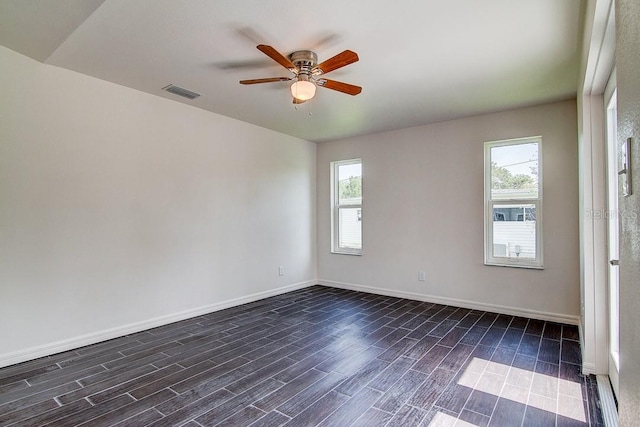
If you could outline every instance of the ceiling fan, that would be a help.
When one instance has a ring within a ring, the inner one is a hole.
[[[301,104],[314,97],[317,86],[323,87],[352,95],[356,95],[363,91],[361,87],[321,77],[322,75],[358,61],[358,56],[354,51],[346,50],[318,64],[316,53],[308,50],[297,51],[286,57],[270,46],[261,44],[256,48],[293,73],[293,77],[281,77],[241,80],[240,84],[248,85],[255,84],[288,81],[294,80],[291,86],[291,92],[294,104]]]

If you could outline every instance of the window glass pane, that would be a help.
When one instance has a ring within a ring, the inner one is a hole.
[[[538,189],[539,185],[538,176],[538,156],[539,148],[538,143],[527,143],[492,147],[490,152],[491,168],[491,199],[495,200],[516,199],[533,199],[538,198]]]
[[[523,259],[536,259],[536,208],[534,204],[517,204],[511,205],[496,204],[492,205],[493,217],[492,225],[493,229],[493,257],[501,257]]]
[[[362,235],[361,208],[339,208],[338,219],[339,233],[338,244],[339,248],[348,249],[362,249]]]
[[[362,163],[358,163],[354,164],[339,165],[337,174],[338,176],[338,204],[341,205],[351,205],[349,204],[360,205],[362,202]]]

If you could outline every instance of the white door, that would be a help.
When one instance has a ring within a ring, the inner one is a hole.
[[[618,265],[619,253],[619,225],[621,212],[618,207],[618,174],[619,166],[617,134],[617,116],[615,78],[614,73],[605,93],[607,133],[607,208],[608,236],[607,240],[609,264],[608,269],[609,354],[609,375],[613,390],[617,398],[618,392],[619,362],[619,269]]]

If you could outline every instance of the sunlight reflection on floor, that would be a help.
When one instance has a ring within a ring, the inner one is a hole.
[[[510,366],[477,358],[473,358],[459,379],[458,384],[477,390],[550,412],[582,422],[586,422],[586,416],[583,403],[581,384]],[[455,424],[432,424],[430,426],[442,426]],[[439,422],[445,421],[442,417]]]
[[[465,421],[441,412],[438,412],[429,424],[429,427],[477,427],[473,424],[469,423]]]

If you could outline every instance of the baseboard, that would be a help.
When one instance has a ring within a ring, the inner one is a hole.
[[[409,299],[454,306],[459,307],[492,312],[502,314],[517,316],[574,325],[580,325],[580,320],[579,316],[546,312],[514,307],[483,303],[473,301],[429,295],[367,286],[326,280],[319,280],[318,284],[325,286],[376,294]]]
[[[594,363],[583,363],[581,369],[581,373],[584,375],[598,375],[598,372]]]
[[[0,368],[58,353],[116,338],[183,320],[285,293],[317,284],[331,287],[416,300],[473,309],[575,325],[580,325],[579,317],[575,316],[531,310],[477,302],[388,289],[326,280],[313,280],[292,284],[268,291],[261,292],[164,316],[130,324],[22,350],[8,354],[0,355]],[[583,373],[596,373],[595,368],[590,372],[589,366],[583,365]]]
[[[584,339],[584,333],[582,327],[582,321],[578,326],[579,331],[580,343],[581,354],[583,362],[581,366],[581,373],[584,375],[597,375],[600,373],[596,368],[595,363],[585,361],[588,360],[584,353],[585,349]]]
[[[121,326],[43,345],[30,348],[7,354],[0,355],[0,368],[74,349],[157,327],[198,316],[233,307],[299,289],[305,288],[316,284],[315,279],[285,286],[275,289],[200,307]]]

